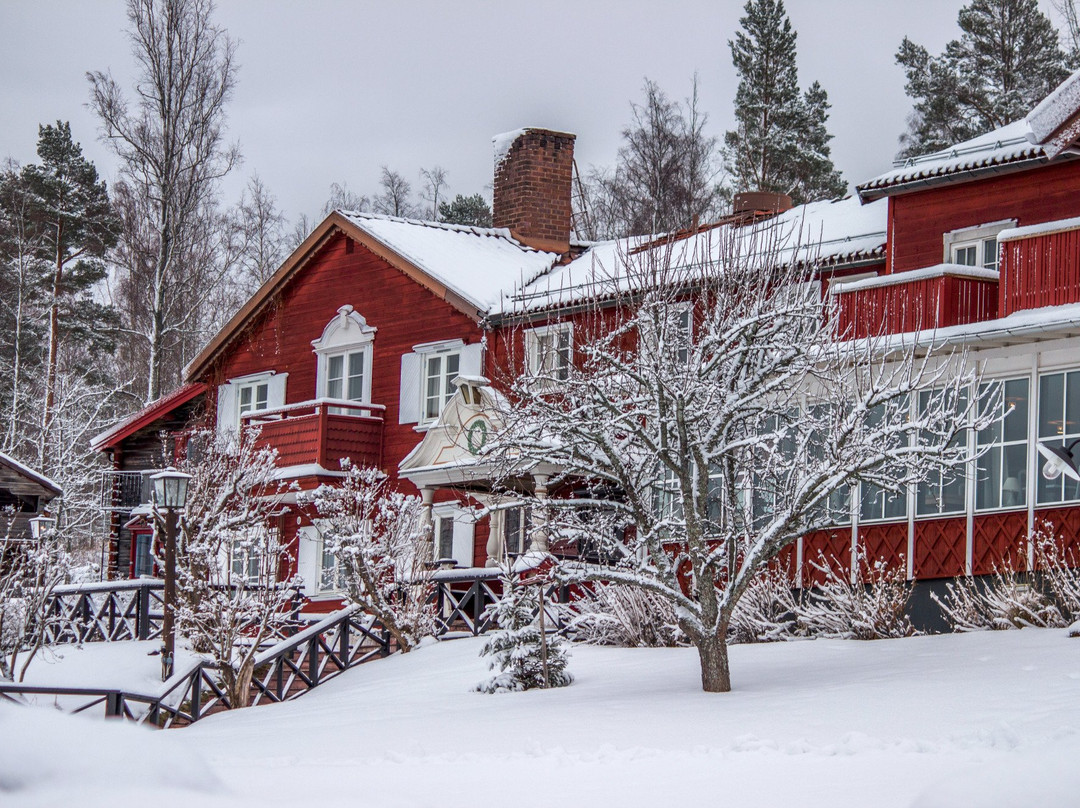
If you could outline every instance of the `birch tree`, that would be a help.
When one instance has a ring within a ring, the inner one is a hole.
[[[852,486],[863,485],[863,496],[900,492],[920,480],[951,472],[969,458],[962,436],[970,423],[983,423],[962,358],[919,356],[910,348],[873,341],[842,342],[824,312],[809,263],[794,256],[777,227],[728,228],[617,259],[616,265],[596,269],[594,306],[574,321],[574,362],[569,368],[542,361],[507,379],[511,404],[503,415],[506,426],[490,450],[514,478],[536,463],[559,470],[547,485],[554,496],[532,504],[550,514],[552,541],[587,543],[606,563],[563,563],[558,574],[564,582],[604,581],[645,590],[672,604],[679,629],[698,650],[703,690],[717,693],[731,689],[726,639],[733,611],[753,580],[802,534],[832,525],[850,508]]]
[[[101,122],[103,136],[120,159],[123,176],[147,215],[152,254],[147,282],[148,305],[130,336],[145,341],[147,370],[145,401],[159,399],[169,381],[164,372],[171,338],[184,329],[214,285],[204,280],[191,284],[188,273],[198,264],[187,257],[198,242],[198,226],[222,179],[239,159],[238,149],[225,143],[226,109],[235,84],[235,42],[213,22],[212,0],[128,0],[129,33],[139,70],[132,103],[112,75],[98,70],[87,74],[91,90],[90,106]]]

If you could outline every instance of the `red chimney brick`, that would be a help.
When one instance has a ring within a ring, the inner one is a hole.
[[[496,160],[493,190],[493,226],[509,228],[514,237],[523,243],[538,249],[565,254],[568,250],[572,224],[571,199],[573,172],[573,150],[576,135],[537,128],[529,128],[495,137]]]

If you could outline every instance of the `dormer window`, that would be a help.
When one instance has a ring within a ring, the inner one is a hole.
[[[1003,220],[973,227],[955,230],[944,234],[945,262],[967,266],[998,270],[999,266],[999,249],[996,235],[1003,230],[1015,226],[1017,220]]]
[[[319,339],[312,342],[317,358],[317,397],[342,401],[370,403],[372,355],[373,342],[376,330],[348,304],[339,308],[336,316],[328,323]],[[362,415],[364,411],[345,407],[336,407],[331,411],[344,414]]]

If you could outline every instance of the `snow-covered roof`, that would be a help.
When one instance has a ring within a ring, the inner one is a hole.
[[[1028,161],[1045,160],[1046,154],[1042,146],[1035,142],[1029,122],[1025,119],[1007,125],[937,152],[896,161],[893,169],[859,185],[858,192],[863,199],[875,199],[884,195],[886,189],[912,184],[920,184],[950,175]]]
[[[895,161],[892,169],[859,185],[857,189],[861,199],[871,200],[887,194],[889,190],[932,183],[955,175],[1053,159],[1080,136],[1080,71],[1076,71],[1054,90],[1022,119],[936,152]]]
[[[0,464],[5,465],[13,471],[22,476],[29,479],[42,487],[50,490],[56,495],[61,495],[62,491],[61,487],[49,478],[4,453],[0,452]]]
[[[509,230],[504,228],[484,228],[444,224],[351,211],[338,211],[341,215],[397,254],[477,306],[478,310],[485,311],[497,304],[503,292],[519,284],[526,283],[549,269],[561,258],[558,254],[539,251],[523,244],[512,237]]]
[[[673,267],[712,264],[722,268],[726,256],[735,255],[779,263],[804,262],[825,265],[870,260],[883,256],[886,242],[887,206],[885,202],[862,205],[857,198],[850,197],[837,201],[822,201],[796,207],[779,215],[752,225],[724,225],[671,241],[639,237],[597,243],[574,261],[553,267],[551,271],[506,294],[498,313],[507,314],[567,304],[627,286],[626,264],[639,260],[643,250],[656,250]]]
[[[206,387],[204,383],[188,383],[173,392],[161,397],[133,414],[123,419],[105,431],[91,438],[90,444],[92,451],[101,451],[115,446],[122,440],[172,411],[172,409],[186,403],[205,391]]]

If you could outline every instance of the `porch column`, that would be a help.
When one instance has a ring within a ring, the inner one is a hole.
[[[538,504],[535,515],[536,524],[531,534],[531,541],[529,550],[546,553],[549,549],[548,540],[549,535],[548,526],[548,517],[545,504],[548,492],[547,484],[548,475],[533,475],[534,485],[534,493]]]
[[[432,560],[434,557],[434,550],[435,542],[432,530],[433,524],[432,509],[434,489],[423,485],[420,489],[421,500],[420,529],[429,533],[430,539],[428,546]]]
[[[494,510],[489,517],[489,536],[486,547],[486,557],[485,567],[497,567],[502,563],[504,555],[505,515],[505,510]]]

